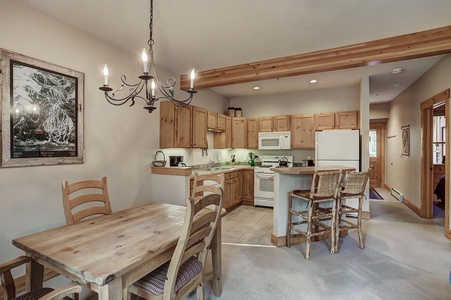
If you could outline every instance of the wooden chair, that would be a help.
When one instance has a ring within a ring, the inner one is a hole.
[[[314,172],[310,190],[294,190],[289,193],[289,202],[287,232],[287,246],[290,247],[292,243],[292,231],[306,238],[306,247],[305,258],[310,260],[310,246],[312,238],[316,238],[325,235],[326,233],[330,234],[331,246],[330,252],[334,255],[335,247],[335,225],[337,198],[342,176],[342,171],[334,172]],[[293,198],[297,198],[307,202],[307,210],[296,210],[293,205]],[[319,203],[332,202],[331,208],[324,208],[319,206]]]
[[[146,299],[182,299],[197,287],[197,299],[204,299],[203,275],[204,275],[206,257],[208,252],[208,248],[213,238],[222,208],[223,192],[221,187],[218,194],[210,194],[195,200],[189,196],[187,200],[187,209],[182,231],[174,253],[171,260],[145,276],[128,288],[130,293]]]
[[[112,210],[110,204],[107,187],[107,178],[104,177],[100,180],[86,180],[69,184],[68,181],[64,181],[62,187],[62,192],[65,216],[67,224],[71,224],[76,223],[90,217],[97,215],[104,215],[111,214]]]
[[[224,173],[208,174],[204,174],[200,175],[196,172],[194,172],[193,187],[191,197],[196,200],[203,196],[207,195],[212,193],[219,194],[219,188],[220,186],[223,190],[225,181]],[[204,184],[204,181],[212,181],[212,184]]]
[[[346,231],[350,229],[358,229],[359,245],[361,249],[364,249],[364,245],[362,232],[361,221],[363,199],[366,198],[364,193],[370,174],[371,169],[361,172],[355,172],[345,173],[343,186],[339,194],[337,206],[337,214],[335,248],[335,252],[338,252],[339,235],[341,231]],[[346,205],[346,200],[351,198],[358,198],[358,206],[357,208]],[[357,220],[353,222],[349,219],[345,217],[348,215],[352,215]]]
[[[17,297],[16,296],[16,288],[14,279],[12,276],[11,270],[15,268],[30,262],[30,258],[25,256],[21,256],[6,263],[0,264],[0,275],[1,283],[3,287],[3,299],[6,300],[14,299],[19,300],[33,300],[37,299],[46,300],[58,300],[63,298],[67,300],[72,298],[67,297],[69,294],[80,293],[83,288],[76,282],[72,282],[61,287],[57,289],[49,288],[41,288],[34,291],[25,293]]]

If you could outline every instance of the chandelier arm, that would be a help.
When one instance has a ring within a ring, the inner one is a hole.
[[[135,98],[139,98],[144,100],[147,105],[147,100],[141,96],[139,95],[143,89],[144,85],[142,81],[138,83],[133,85],[128,84],[124,82],[121,86],[122,87],[111,94],[113,95],[111,95],[107,92],[105,92],[105,97],[110,104],[117,106],[123,105],[129,101],[133,102],[129,105],[132,106],[135,104]],[[122,90],[124,85],[124,84],[133,88],[131,89],[129,94],[121,98],[119,98],[115,97],[115,93]]]

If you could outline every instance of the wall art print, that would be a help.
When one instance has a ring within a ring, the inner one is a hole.
[[[2,148],[1,167],[36,166],[40,165],[73,164],[84,163],[83,125],[84,91],[84,74],[76,71],[32,58],[6,50],[1,49],[1,104]]]
[[[404,156],[410,156],[410,125],[406,125],[401,127],[402,133],[402,150],[401,155]]]

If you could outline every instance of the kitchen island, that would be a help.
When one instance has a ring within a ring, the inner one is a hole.
[[[273,232],[271,236],[271,242],[277,246],[285,246],[286,244],[287,225],[288,217],[288,196],[290,191],[295,189],[310,190],[312,181],[312,175],[318,171],[336,171],[340,170],[347,171],[355,171],[355,168],[343,166],[326,166],[322,167],[297,167],[275,168],[271,168],[274,173],[274,201],[273,224]],[[306,207],[306,202],[302,204]]]

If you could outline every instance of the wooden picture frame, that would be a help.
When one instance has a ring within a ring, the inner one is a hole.
[[[84,74],[73,70],[9,51],[4,49],[0,49],[1,68],[0,85],[0,93],[1,148],[1,167],[15,167],[66,164],[79,164],[84,163]]]
[[[401,127],[402,133],[402,148],[401,155],[404,156],[410,156],[410,125],[406,125]]]

